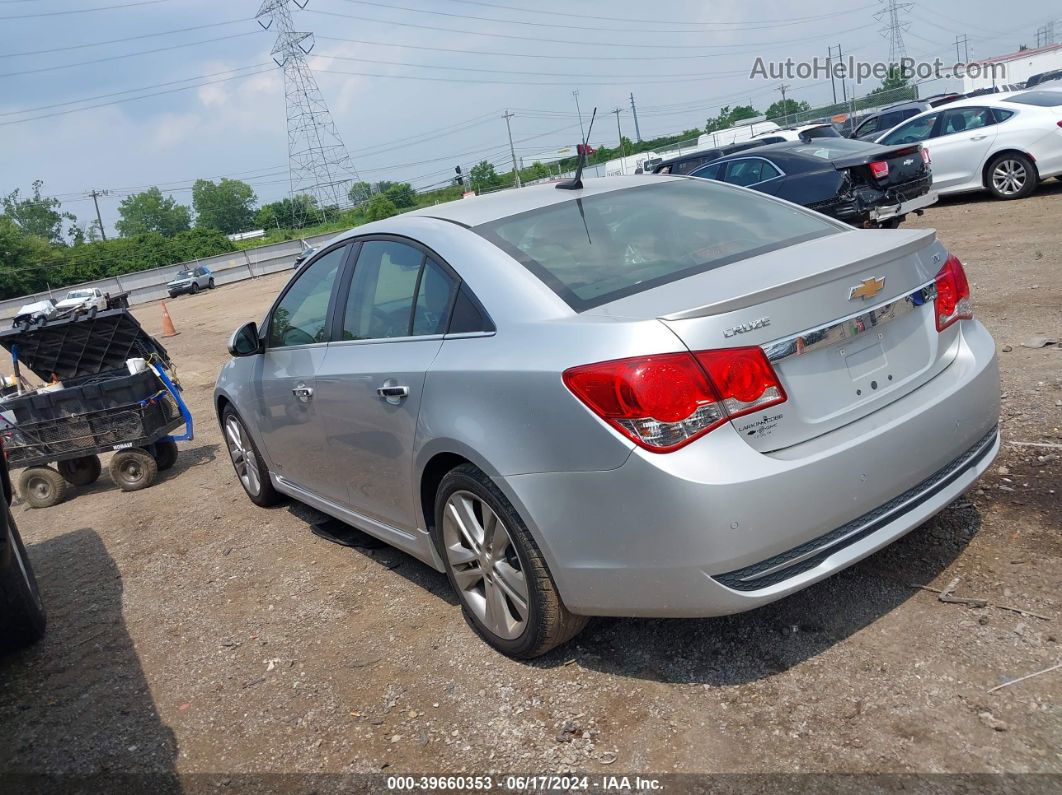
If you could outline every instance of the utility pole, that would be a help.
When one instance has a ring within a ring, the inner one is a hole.
[[[103,240],[107,240],[98,203],[98,197],[108,195],[110,191],[106,190],[99,190],[93,189],[87,194],[93,198],[95,207],[99,229]]]
[[[573,90],[572,92],[577,108],[577,112],[581,135],[580,141],[586,143],[585,135],[579,102],[579,90]]]
[[[842,92],[842,101],[847,105],[847,98],[846,79],[842,78],[841,82]],[[837,46],[838,53],[837,57],[839,63],[843,63],[843,55],[840,42]]]
[[[783,83],[776,89],[781,93],[782,101],[782,105],[784,116],[784,126],[788,124],[788,109],[786,101],[786,92],[791,86]]]
[[[636,130],[636,136],[638,141],[641,142],[642,140],[639,127],[637,114],[633,92],[630,93],[630,102]]]
[[[515,115],[507,110],[503,115],[507,128],[514,173],[515,179],[515,188],[521,188],[522,186],[511,133],[510,119]]]
[[[616,115],[617,128],[618,142],[618,146],[620,150],[621,157],[625,154],[623,150],[623,138],[620,123],[619,115],[622,111],[622,108],[617,107],[610,111]]]
[[[967,34],[962,35],[956,35],[955,39],[956,53],[956,63],[969,63],[968,38]],[[962,49],[962,54],[960,54],[960,45]]]

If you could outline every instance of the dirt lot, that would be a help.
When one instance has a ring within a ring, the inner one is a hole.
[[[1062,661],[1062,450],[1014,443],[1062,444],[1062,349],[1021,347],[1030,336],[1062,337],[1062,183],[1054,182],[1028,200],[1006,204],[979,198],[944,202],[914,223],[935,227],[971,273],[978,315],[997,337],[1003,372],[1003,453],[977,489],[886,550],[807,591],[752,613],[716,620],[595,620],[575,642],[530,665],[508,660],[478,641],[466,627],[443,575],[388,547],[345,549],[310,534],[314,513],[296,503],[269,510],[254,508],[239,489],[214,419],[210,397],[228,335],[241,321],[259,318],[287,273],[169,302],[180,335],[167,341],[198,423],[196,441],[182,445],[178,465],[150,490],[124,495],[105,477],[62,506],[44,510],[15,507],[50,613],[50,632],[37,647],[0,661],[0,770],[63,773],[152,772],[552,772],[569,769],[605,772],[1062,772],[1062,669],[988,695],[989,687]],[[941,588],[959,576],[958,595],[974,595],[1047,617],[943,603],[911,582]],[[150,332],[161,331],[160,307],[152,303],[135,311]]]

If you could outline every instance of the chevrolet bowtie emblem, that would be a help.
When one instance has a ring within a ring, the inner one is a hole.
[[[850,289],[849,300],[853,300],[857,298],[864,299],[872,298],[880,292],[884,287],[885,281],[885,277],[867,279]]]

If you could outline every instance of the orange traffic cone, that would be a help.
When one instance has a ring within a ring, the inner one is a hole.
[[[161,302],[162,312],[162,321],[163,331],[162,335],[164,338],[178,335],[179,333],[175,328],[166,306],[165,302]]]

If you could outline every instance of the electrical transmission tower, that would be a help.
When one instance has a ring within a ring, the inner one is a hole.
[[[889,65],[898,64],[907,55],[902,33],[910,28],[910,22],[901,20],[901,14],[912,8],[913,3],[896,0],[879,0],[884,8],[873,16],[883,25],[880,31],[883,36],[889,39],[890,46],[889,57]]]
[[[307,62],[314,43],[313,33],[294,31],[290,2],[303,9],[310,0],[264,0],[256,16],[262,28],[268,30],[275,22],[277,33],[276,41],[271,53],[274,61],[283,69],[287,123],[290,191],[293,199],[300,194],[313,196],[319,212],[328,206],[343,207],[350,204],[349,192],[352,185],[359,177]],[[295,213],[304,213],[311,208],[294,201]],[[292,219],[298,223],[304,219]]]

